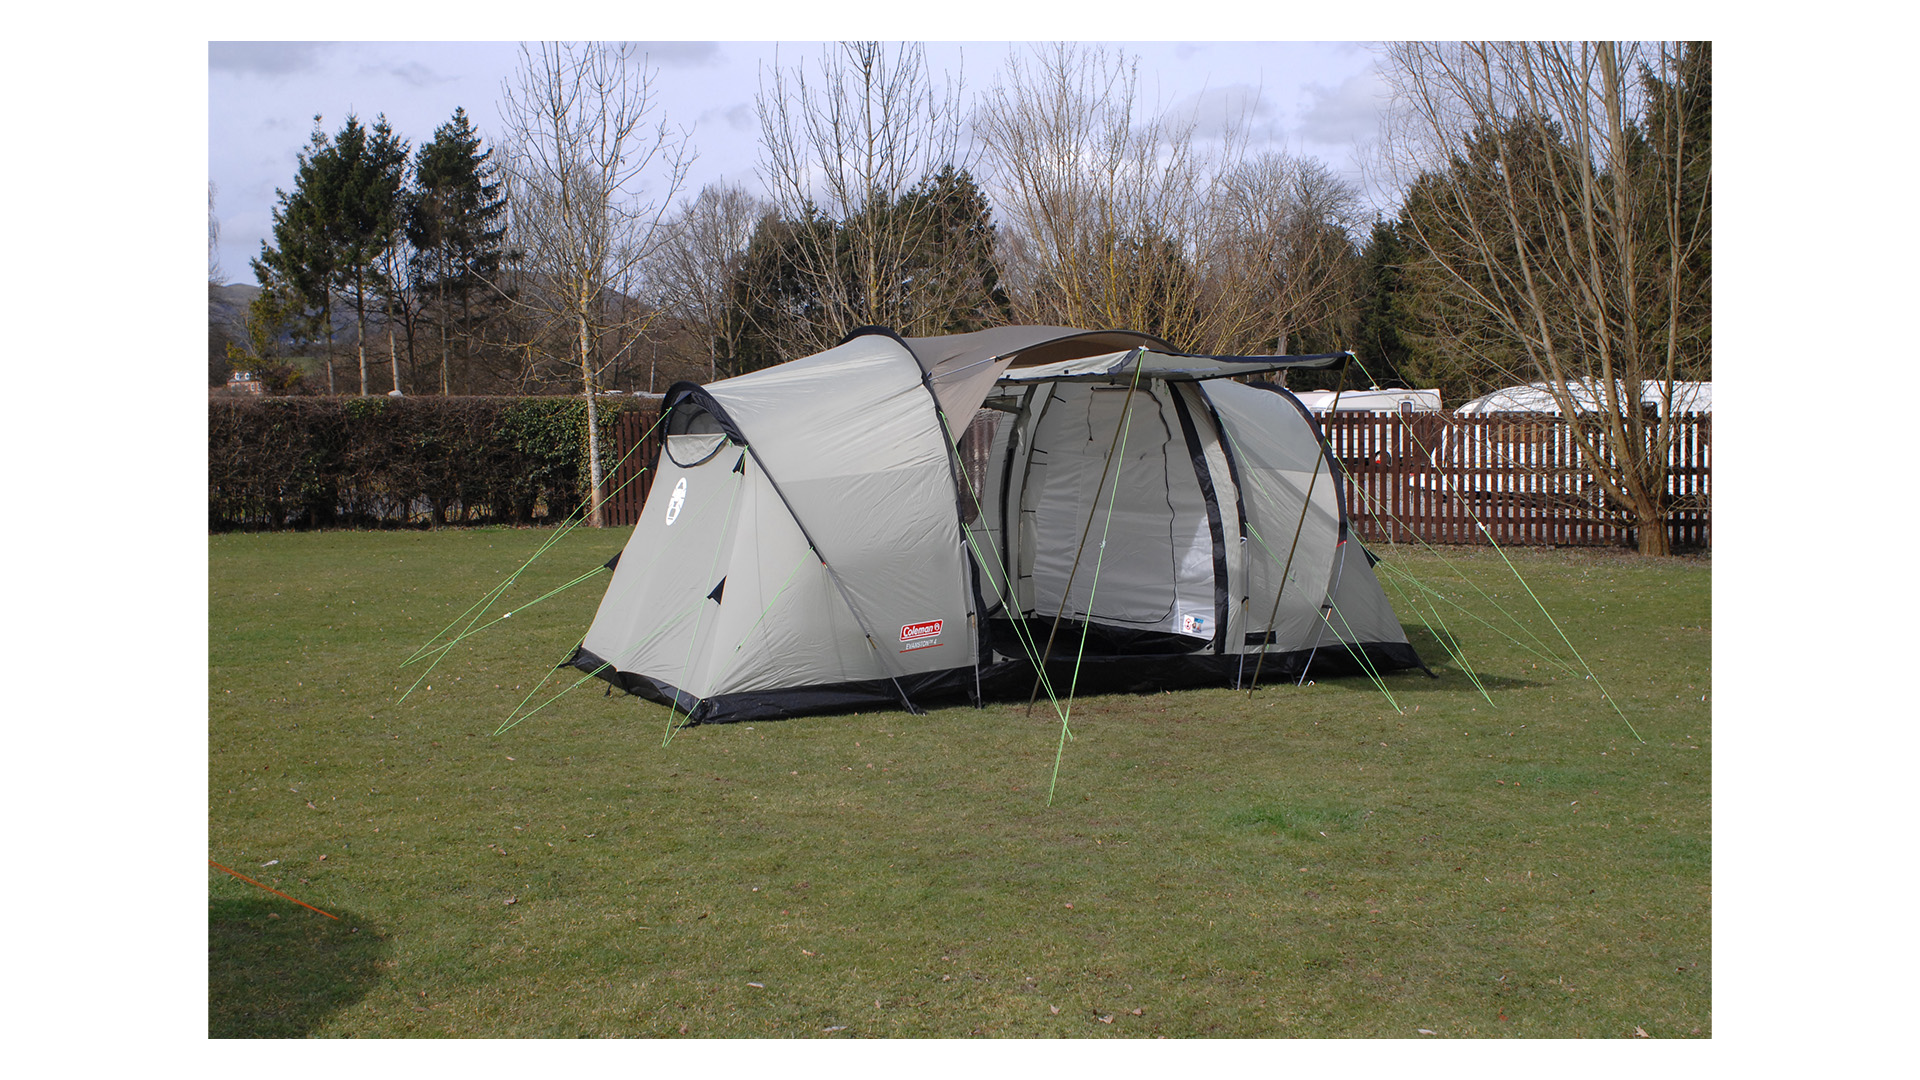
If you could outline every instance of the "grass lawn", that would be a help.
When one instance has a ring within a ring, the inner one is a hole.
[[[606,581],[600,576],[460,643],[404,703],[395,703],[425,665],[398,664],[552,536],[544,529],[210,536],[209,858],[339,916],[336,922],[209,868],[209,1034],[217,1036],[1366,1037],[1679,1037],[1711,1035],[1711,562],[1573,550],[1508,553],[1644,740],[1638,742],[1592,683],[1443,604],[1484,696],[1390,586],[1389,594],[1438,680],[1416,672],[1385,680],[1399,712],[1369,680],[1080,699],[1052,806],[1046,805],[1059,721],[1014,705],[686,728],[663,747],[667,710],[585,685],[499,737],[493,731],[583,633]],[[1498,623],[1461,571],[1546,641],[1559,639],[1494,552],[1381,550],[1387,560]],[[507,602],[525,602],[611,557],[628,531],[574,531],[520,579]],[[560,672],[535,704],[578,676]]]

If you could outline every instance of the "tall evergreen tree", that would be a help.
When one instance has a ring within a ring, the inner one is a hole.
[[[473,128],[463,108],[457,108],[451,119],[436,130],[433,140],[419,147],[414,166],[414,187],[407,216],[406,234],[414,250],[412,269],[414,285],[431,304],[438,331],[442,394],[451,393],[450,352],[455,338],[471,342],[477,325],[505,299],[497,283],[502,270],[507,204],[504,185],[478,132]]]
[[[274,246],[264,245],[254,267],[263,288],[276,288],[299,298],[310,312],[309,333],[323,326],[330,347],[332,339],[331,316],[334,290],[344,291],[356,314],[361,394],[367,394],[366,315],[368,300],[377,298],[379,283],[378,264],[395,238],[408,153],[406,141],[396,138],[382,115],[370,130],[350,114],[340,132],[329,140],[317,115],[308,150],[300,154],[294,193],[277,192],[281,204],[274,212]],[[328,371],[329,393],[334,390],[330,355]]]
[[[368,301],[378,297],[380,281],[379,264],[396,239],[402,211],[401,195],[409,158],[407,142],[394,136],[383,115],[377,118],[371,130],[364,127],[351,114],[334,142],[332,215],[329,223],[339,254],[336,282],[348,295],[355,309],[361,395],[368,394],[368,367],[366,351],[366,317]]]
[[[326,203],[331,189],[330,172],[334,148],[317,115],[308,147],[298,154],[293,192],[276,189],[278,204],[273,210],[272,243],[262,240],[260,254],[250,262],[262,291],[275,294],[287,316],[287,324],[296,340],[307,343],[326,342],[327,393],[335,392],[332,364],[332,288],[338,255],[326,228]]]

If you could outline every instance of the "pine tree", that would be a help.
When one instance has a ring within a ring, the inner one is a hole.
[[[333,146],[317,115],[309,146],[297,156],[294,191],[275,190],[279,205],[273,210],[272,243],[262,241],[260,255],[250,261],[261,289],[280,297],[296,340],[309,343],[326,342],[327,393],[335,392],[332,365],[332,287],[338,255],[325,227]]]
[[[344,290],[355,309],[362,395],[369,391],[365,347],[367,302],[378,292],[378,263],[394,240],[408,155],[407,144],[394,136],[382,115],[370,131],[351,114],[337,136],[328,139],[318,115],[308,149],[300,154],[293,193],[277,192],[281,205],[274,210],[274,245],[262,244],[261,256],[252,262],[261,285],[295,297],[307,308],[304,331],[310,340],[317,340],[322,330],[329,345],[328,390],[334,392],[331,355],[333,291]]]
[[[355,308],[361,395],[368,394],[368,368],[366,352],[366,302],[379,293],[379,263],[396,238],[401,210],[401,197],[409,155],[406,142],[394,136],[383,115],[377,118],[372,130],[362,127],[352,114],[334,142],[332,168],[335,185],[330,228],[339,253],[336,284],[347,292]]]
[[[408,209],[406,233],[415,251],[412,262],[413,283],[423,296],[430,298],[439,332],[442,394],[451,393],[450,352],[453,338],[471,339],[477,323],[504,298],[496,283],[502,267],[507,199],[489,149],[482,150],[482,140],[462,108],[457,108],[450,121],[438,128],[432,141],[419,147],[414,164],[414,188]]]

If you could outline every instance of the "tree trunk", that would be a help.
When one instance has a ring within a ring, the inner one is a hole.
[[[582,317],[579,321],[579,346],[586,406],[587,439],[590,491],[589,524],[596,529],[604,526],[602,499],[602,477],[597,434],[597,410],[591,361],[591,337],[587,321]]]
[[[1642,556],[1668,556],[1672,554],[1670,533],[1664,507],[1644,504],[1635,508],[1637,549]]]
[[[364,299],[356,296],[356,343],[359,363],[360,395],[365,397],[368,393],[368,371],[365,344],[365,324]]]
[[[389,342],[390,358],[393,380],[393,389],[395,393],[401,392],[401,384],[394,336],[391,324],[389,324]]]
[[[443,396],[451,396],[448,352],[449,348],[449,337],[447,325],[449,314],[446,301],[445,270],[443,266],[441,271],[439,315],[441,378]]]

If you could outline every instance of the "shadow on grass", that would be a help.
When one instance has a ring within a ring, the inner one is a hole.
[[[212,899],[209,906],[208,1031],[209,1038],[295,1038],[310,1035],[326,1018],[359,1000],[372,986],[391,948],[385,937],[351,913],[335,911],[339,922],[270,896]]]
[[[1402,628],[1410,644],[1437,678],[1429,679],[1422,673],[1419,679],[1402,679],[1401,683],[1414,690],[1452,691],[1472,688],[1473,682],[1461,668],[1448,648],[1434,632],[1423,626],[1402,624]],[[1476,664],[1472,675],[1489,691],[1526,689],[1543,685],[1536,680],[1500,675],[1481,669]],[[1469,649],[1464,655],[1468,664],[1474,664],[1474,653]]]

